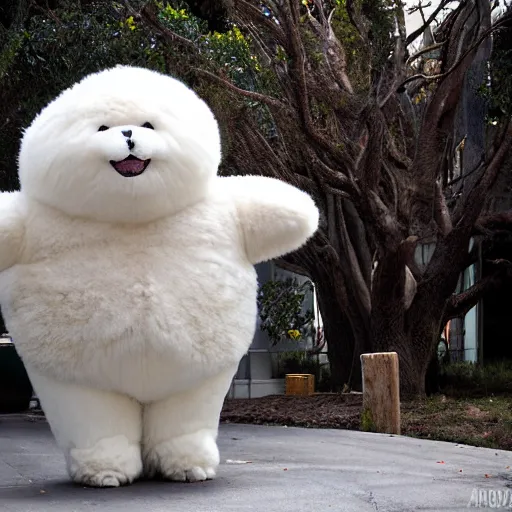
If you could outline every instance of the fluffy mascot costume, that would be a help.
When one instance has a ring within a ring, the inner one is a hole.
[[[179,481],[199,481],[213,478],[220,460],[216,440],[221,407],[241,357],[246,353],[255,332],[257,279],[253,265],[288,253],[302,246],[318,227],[318,210],[309,195],[283,182],[265,177],[217,177],[221,154],[218,124],[207,105],[181,82],[153,71],[130,67],[115,67],[87,77],[51,102],[24,133],[19,158],[21,191],[0,195],[0,303],[7,324],[59,445],[64,452],[70,477],[81,484],[100,487],[125,485],[143,474]]]

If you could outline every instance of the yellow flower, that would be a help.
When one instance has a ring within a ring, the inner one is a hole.
[[[189,17],[185,9],[176,10],[171,5],[167,4],[164,10],[167,15],[173,19],[178,20],[185,20],[189,18]]]
[[[301,334],[300,331],[291,329],[293,330],[288,330],[288,334],[292,339],[296,339],[300,338]]]
[[[136,29],[136,25],[134,21],[133,16],[129,16],[124,23],[122,22],[119,23],[122,28],[125,25],[132,31]]]

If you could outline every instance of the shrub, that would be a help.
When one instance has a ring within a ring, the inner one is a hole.
[[[456,395],[484,396],[491,394],[499,394],[512,393],[512,361],[502,361],[482,365],[469,362],[463,362],[446,364],[441,366],[440,375],[440,382],[442,391],[447,394]]]

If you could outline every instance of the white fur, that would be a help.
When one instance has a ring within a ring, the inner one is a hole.
[[[4,193],[0,194],[0,272],[7,269],[13,265],[19,260],[21,253],[24,239],[25,219],[24,211],[19,191],[12,193]]]
[[[311,197],[302,191],[282,181],[276,179],[253,176],[225,178],[225,185],[236,204],[237,214],[244,236],[246,254],[250,262],[254,264],[269,260],[281,256],[298,248],[303,240],[308,238],[316,231],[319,220],[319,213]]]
[[[219,454],[216,441],[219,418],[224,398],[231,382],[232,377],[236,370],[235,366],[185,392],[172,395],[167,399],[144,406],[144,438],[143,451],[146,473],[150,476],[157,472],[170,479],[182,481],[197,481],[214,478],[219,461]]]
[[[138,402],[128,396],[103,390],[83,387],[69,382],[63,382],[44,376],[32,368],[27,367],[33,384],[50,423],[51,428],[59,446],[64,452],[70,476],[77,482],[92,486],[116,487],[120,485],[130,483],[142,473],[141,447],[142,429],[142,407]]]
[[[148,70],[126,67],[118,67],[85,78],[82,82],[65,91],[44,109],[24,134],[19,159],[20,180],[24,193],[69,215],[110,222],[148,222],[171,214],[201,199],[205,194],[211,179],[215,177],[220,160],[220,139],[215,118],[206,104],[180,82]],[[131,154],[144,160],[151,158],[151,172],[145,172],[136,180],[123,178],[113,171],[109,160],[122,160],[130,154],[122,130],[133,130],[134,149]],[[146,122],[153,124],[155,131],[140,127]],[[106,131],[97,131],[102,124],[111,128]]]
[[[205,103],[179,82],[146,70],[120,67],[92,76],[62,94],[41,113],[25,133],[20,154],[21,193],[0,196],[0,241],[0,302],[6,323],[40,398],[56,438],[65,453],[71,478],[90,486],[114,486],[129,483],[142,473],[161,473],[169,479],[195,481],[214,477],[219,459],[216,440],[220,409],[239,361],[249,346],[255,331],[257,279],[253,264],[297,249],[316,231],[319,213],[309,196],[281,182],[258,177],[220,178],[216,175],[220,157],[220,141],[216,121]],[[132,130],[135,156],[152,161],[141,176],[127,178],[120,176],[108,162],[125,158],[129,152],[122,130]],[[155,130],[139,127],[146,122],[153,123]],[[100,125],[108,125],[110,130],[97,132]]]

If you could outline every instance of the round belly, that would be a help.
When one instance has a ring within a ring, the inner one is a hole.
[[[188,262],[187,269],[168,259],[164,263],[154,260],[146,266],[138,262],[113,261],[99,265],[83,259],[79,265],[69,260],[56,263],[19,266],[1,274],[0,281],[2,312],[18,350],[28,366],[34,366],[40,372],[61,379],[126,393],[141,401],[157,400],[170,393],[184,389],[227,368],[234,368],[253,340],[256,318],[256,276],[253,267],[238,265],[224,266],[218,262]]]

